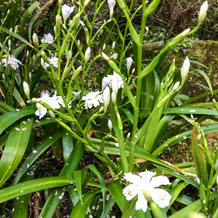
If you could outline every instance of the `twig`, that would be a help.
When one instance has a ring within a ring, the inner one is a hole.
[[[56,0],[49,0],[45,5],[40,8],[39,9],[36,13],[35,17],[38,17],[36,18],[40,17],[43,12],[43,11],[52,6],[55,1],[58,1]]]

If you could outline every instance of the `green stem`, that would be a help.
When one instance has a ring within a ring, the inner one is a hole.
[[[117,119],[119,131],[119,135],[117,137],[119,142],[119,146],[120,152],[121,162],[124,173],[127,173],[128,171],[128,164],[125,152],[125,146],[123,134],[123,127],[122,122],[117,106],[116,102],[114,105],[114,109]]]

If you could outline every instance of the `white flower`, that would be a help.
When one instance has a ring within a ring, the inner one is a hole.
[[[48,34],[44,34],[44,36],[41,40],[42,43],[49,43],[49,44],[53,43],[53,37],[49,32]]]
[[[61,106],[65,107],[64,101],[63,100],[61,96],[57,96],[57,95],[56,91],[53,96],[50,96],[49,92],[47,91],[43,91],[40,98],[34,98],[33,100],[37,101],[41,101],[49,105],[51,108],[56,109],[60,109]],[[39,116],[40,119],[46,114],[47,110],[47,108],[46,108],[39,103],[36,104],[37,110],[35,113],[35,115]]]
[[[48,69],[46,68],[49,67],[49,64],[44,61],[42,57],[41,60],[41,64],[44,69]]]
[[[133,59],[130,57],[129,57],[126,59],[127,63],[126,62],[127,69],[128,74],[129,73],[131,66],[133,62]]]
[[[125,179],[131,183],[131,184],[124,188],[123,193],[128,201],[132,199],[136,196],[138,196],[138,199],[136,203],[135,208],[137,210],[142,210],[145,212],[147,209],[147,201],[148,201],[143,193],[143,191],[145,191],[149,193],[152,199],[159,207],[163,208],[169,205],[171,197],[171,195],[166,191],[162,189],[156,188],[162,185],[169,185],[171,184],[166,176],[161,176],[153,177],[157,174],[156,173],[148,171],[144,171],[146,172],[142,172],[137,175],[131,174],[133,173],[125,173],[124,175],[124,179]]]
[[[114,10],[115,4],[116,6],[116,1],[114,0],[109,0],[107,1],[110,11],[110,18],[112,18]]]
[[[23,64],[21,62],[12,55],[9,55],[7,59],[6,56],[6,54],[2,60],[2,63],[4,67],[8,67],[6,66],[9,65],[15,70],[17,70],[19,68],[19,64]]]
[[[114,71],[113,74],[114,75],[108,75],[108,76],[103,78],[102,83],[102,89],[104,90],[105,87],[108,86],[111,88],[112,88],[112,84],[115,83],[117,83],[118,89],[121,88],[125,87],[124,86],[123,80],[122,80],[121,76]]]
[[[82,97],[82,100],[86,101],[85,102],[85,106],[83,106],[87,109],[91,109],[94,106],[95,107],[99,106],[100,103],[104,103],[103,102],[102,94],[101,96],[99,91],[95,91],[97,92],[91,92],[87,94],[88,95]]]
[[[174,90],[178,89],[178,88],[180,85],[180,81],[178,81],[174,84],[173,89]]]
[[[65,4],[63,5],[62,5],[61,9],[63,18],[64,20],[64,24],[68,18],[74,10],[74,7],[71,7]]]
[[[104,89],[103,94],[104,108],[104,112],[108,111],[107,110],[108,104],[109,106],[110,98],[110,90],[108,86]]]
[[[53,57],[49,58],[49,60],[50,64],[54,66],[56,68],[58,68],[58,58],[56,57]]]
[[[198,24],[201,24],[202,22],[205,18],[207,13],[208,7],[208,3],[206,0],[202,5],[199,12],[198,17]]]
[[[188,57],[185,58],[187,59],[185,59],[181,68],[181,73],[182,81],[184,82],[186,78],[189,71],[190,66],[190,62]]]
[[[36,103],[37,111],[35,113],[36,116],[39,116],[39,120],[40,119],[46,114],[47,110],[47,108],[46,108],[39,103]]]

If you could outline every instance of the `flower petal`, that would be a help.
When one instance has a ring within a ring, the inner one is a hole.
[[[138,195],[138,199],[136,203],[135,208],[136,210],[140,210],[140,209],[144,211],[142,212],[146,212],[147,208],[147,200],[142,192],[141,191]]]
[[[125,196],[127,200],[131,200],[133,198],[139,193],[139,189],[137,188],[138,187],[132,184],[129,185],[123,189],[123,193]]]
[[[149,184],[152,178],[152,177],[156,175],[156,172],[144,171],[146,172],[143,172],[139,173],[140,178],[141,176],[142,182],[143,183],[145,184],[143,185]]]
[[[124,173],[124,179],[130,182],[135,184],[139,184],[141,182],[141,178],[137,175],[135,175],[129,172],[130,173]]]
[[[154,187],[152,188],[157,187],[158,187],[162,185],[170,185],[171,184],[169,180],[166,176],[156,176],[158,177],[153,177],[151,180],[151,185]]]
[[[154,190],[150,191],[151,196],[153,201],[161,208],[164,208],[170,204],[171,195],[166,191],[162,189],[152,189]]]

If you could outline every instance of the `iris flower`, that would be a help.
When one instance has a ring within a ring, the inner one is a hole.
[[[135,207],[136,210],[143,210],[144,212],[147,210],[147,206],[148,198],[147,200],[143,192],[149,193],[152,199],[160,208],[164,208],[169,205],[171,197],[171,195],[166,191],[157,187],[161,186],[162,185],[169,185],[171,184],[166,176],[161,176],[153,177],[157,174],[156,173],[148,171],[144,171],[146,172],[142,172],[137,175],[135,175],[131,173],[125,173],[124,175],[124,179],[131,183],[131,184],[124,188],[123,193],[128,201],[132,199],[137,196],[138,198]]]

